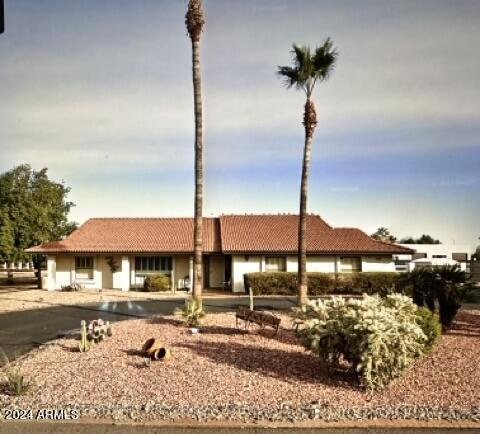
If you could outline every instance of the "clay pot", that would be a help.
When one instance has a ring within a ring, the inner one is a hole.
[[[163,347],[156,350],[155,351],[152,356],[152,359],[155,360],[165,361],[171,358],[171,353],[169,349]]]
[[[154,338],[149,338],[144,344],[141,351],[143,355],[150,358],[154,360],[162,360],[170,357],[170,351],[164,347],[164,344],[158,340]]]

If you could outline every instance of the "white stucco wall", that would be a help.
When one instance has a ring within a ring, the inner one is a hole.
[[[185,280],[187,277],[190,279],[190,256],[174,256],[173,259],[175,266],[175,281],[176,289],[185,284]]]
[[[68,255],[57,255],[56,260],[56,288],[59,289],[63,286],[71,285],[72,281],[72,271],[74,274],[74,256]]]
[[[467,259],[470,260],[472,255],[475,253],[475,248],[473,245],[463,244],[400,244],[400,245],[414,250],[418,253],[422,253],[426,254],[426,257],[430,259],[435,255],[446,255],[448,260],[452,260],[453,253],[467,253]]]
[[[392,256],[391,255],[387,256],[362,256],[362,272],[395,272],[395,263]]]
[[[335,273],[335,266],[336,256],[319,256],[313,255],[307,257],[307,272],[318,272]],[[287,272],[298,272],[298,265],[297,256],[287,256]]]
[[[232,255],[232,277],[233,283],[232,288],[233,292],[243,292],[244,288],[243,275],[247,273],[257,272],[261,271],[262,256],[248,256],[248,261],[245,255]]]
[[[46,289],[49,290],[54,290],[57,288],[56,283],[56,256],[54,255],[48,255],[47,258],[47,276],[46,283],[47,281]]]
[[[128,256],[121,256],[121,270],[114,274],[113,278],[114,288],[124,290],[122,291],[127,291],[130,289],[131,275],[131,258]]]
[[[107,261],[107,256],[109,257],[112,256],[119,266],[122,258],[111,255],[107,255],[108,256],[99,255],[97,258],[97,267],[101,272],[101,288],[109,289],[113,289],[113,274]]]

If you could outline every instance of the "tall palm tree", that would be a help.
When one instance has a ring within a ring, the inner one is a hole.
[[[277,73],[282,77],[287,88],[294,87],[299,90],[303,90],[306,96],[306,102],[304,107],[303,124],[305,128],[305,136],[300,195],[300,204],[298,238],[298,302],[301,306],[307,302],[307,282],[306,263],[307,241],[306,237],[307,223],[307,201],[311,151],[314,131],[317,124],[317,119],[312,94],[316,84],[327,80],[333,71],[339,53],[333,46],[331,39],[327,38],[320,47],[316,48],[313,54],[309,47],[293,44],[292,54],[293,58],[293,66],[279,66]]]
[[[185,18],[185,22],[192,45],[192,69],[194,96],[195,136],[195,188],[194,211],[194,242],[193,287],[193,297],[201,309],[202,304],[202,289],[203,285],[202,278],[202,221],[203,199],[203,134],[201,72],[200,65],[200,39],[205,21],[201,0],[190,0]]]

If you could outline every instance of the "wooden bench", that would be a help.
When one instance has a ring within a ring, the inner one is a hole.
[[[236,328],[238,328],[238,320],[243,320],[245,323],[245,329],[249,328],[250,324],[254,323],[258,325],[263,329],[267,326],[272,327],[275,331],[275,335],[278,331],[280,326],[281,319],[271,313],[259,311],[252,310],[246,307],[239,307],[236,312]]]

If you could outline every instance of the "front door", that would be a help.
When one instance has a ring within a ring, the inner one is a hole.
[[[210,288],[210,256],[203,256],[203,287],[206,288]]]

